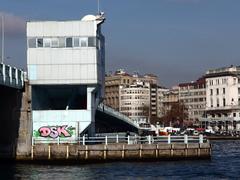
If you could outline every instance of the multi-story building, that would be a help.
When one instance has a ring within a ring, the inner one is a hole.
[[[189,121],[197,123],[199,119],[203,117],[205,111],[206,105],[206,93],[205,78],[201,78],[197,80],[198,81],[187,83],[183,83],[179,84],[179,101],[183,103],[186,108],[188,112],[188,119]]]
[[[209,126],[214,127],[215,130],[240,130],[240,66],[232,66],[230,67],[220,68],[207,71],[205,76],[206,80],[206,118],[202,118],[202,126]]]
[[[97,106],[103,97],[105,67],[104,56],[104,37],[101,32],[101,25],[104,21],[104,17],[100,15],[95,16],[91,15],[87,15],[82,20],[70,21],[35,21],[27,23],[27,37],[28,43],[27,54],[28,76],[31,89],[31,96],[32,102],[31,104],[33,128],[33,137],[44,142],[51,139],[62,138],[66,139],[71,138],[75,139],[84,131],[89,127],[88,132],[93,135],[95,130],[95,114]]]
[[[133,83],[134,79],[132,76],[132,75],[127,74],[124,70],[120,69],[121,70],[117,70],[114,74],[107,75],[105,78],[105,94],[104,103],[109,106],[118,111],[119,111],[119,94],[120,86],[130,85]]]
[[[150,103],[150,87],[149,83],[139,82],[135,82],[134,84],[125,86],[120,86],[119,94],[120,100],[119,106],[120,108],[120,112],[128,116],[132,119],[137,123],[141,124],[142,123],[147,123],[149,119],[150,113],[149,109]]]
[[[166,115],[166,113],[169,107],[167,106],[168,107],[164,106],[167,104],[165,100],[166,96],[170,97],[169,96],[169,92],[170,90],[166,88],[162,87],[158,87],[157,92],[157,117],[161,118],[162,117],[165,115]]]
[[[123,88],[128,88],[132,85],[134,86],[140,82],[145,84],[149,84],[149,88],[150,92],[149,95],[150,103],[148,103],[149,112],[149,116],[157,116],[157,84],[158,80],[157,76],[151,74],[147,74],[143,76],[139,75],[136,73],[132,75],[128,74],[124,70],[120,69],[121,70],[117,70],[114,74],[107,75],[105,79],[105,104],[119,111],[121,111],[120,106],[122,100],[120,98],[120,87]],[[141,88],[139,87],[141,86],[137,87],[135,88]]]
[[[164,107],[161,110],[163,111],[159,111],[158,114],[166,115],[167,112],[171,110],[173,104],[178,102],[179,100],[179,96],[178,87],[173,87],[173,88],[165,90],[165,89],[158,90],[164,95],[159,94],[159,98],[158,98],[159,100],[162,95],[162,102],[159,101],[159,103],[162,104],[158,106],[160,107]],[[159,117],[161,117],[160,115]]]

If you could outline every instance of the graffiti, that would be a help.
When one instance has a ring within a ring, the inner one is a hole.
[[[69,128],[68,125],[64,125],[62,126],[43,126],[38,129],[38,131],[35,130],[34,132],[34,136],[37,137],[49,137],[54,139],[60,137],[65,137],[63,138],[70,137],[73,135],[73,130],[76,129],[71,126]]]

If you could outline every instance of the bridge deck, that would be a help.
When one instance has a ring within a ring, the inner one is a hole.
[[[24,72],[21,70],[14,67],[8,66],[10,65],[0,64],[0,86],[6,86],[17,89],[22,89],[24,85]]]

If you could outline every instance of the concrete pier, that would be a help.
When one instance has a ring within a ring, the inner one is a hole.
[[[80,163],[93,162],[99,162],[119,160],[127,161],[130,160],[142,160],[140,161],[149,160],[162,160],[166,159],[170,160],[177,159],[205,159],[211,157],[211,146],[209,143],[205,143],[199,144],[200,143],[183,144],[179,144],[174,144],[110,144],[106,145],[102,144],[96,145],[58,144],[37,144],[32,147],[31,153],[27,156],[17,156],[17,160],[24,160],[31,161],[46,160],[50,161],[61,160],[76,161]]]

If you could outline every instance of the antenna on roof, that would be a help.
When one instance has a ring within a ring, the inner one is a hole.
[[[96,13],[100,14],[100,0],[97,0],[97,8],[98,12]]]
[[[1,23],[2,28],[1,32],[2,30],[2,52],[1,63],[5,62],[4,61],[4,49],[5,51],[4,44],[4,38],[5,34],[4,29],[4,16],[2,14],[1,18],[1,21],[2,25]]]

